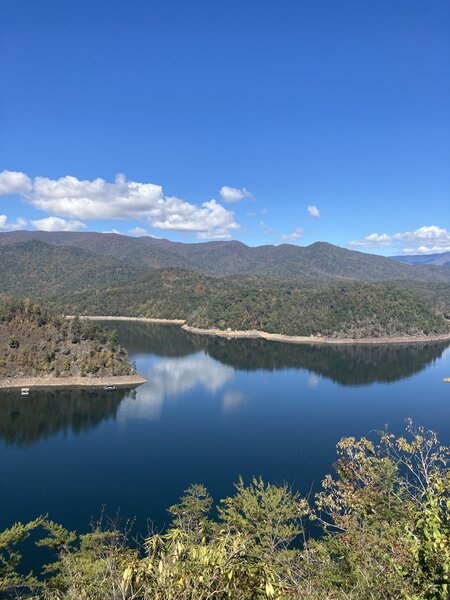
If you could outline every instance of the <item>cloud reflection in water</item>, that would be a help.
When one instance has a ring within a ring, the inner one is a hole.
[[[223,365],[202,352],[183,357],[161,359],[156,362],[148,361],[138,364],[138,370],[147,379],[147,383],[137,388],[136,399],[128,398],[120,405],[117,418],[122,421],[132,418],[156,420],[160,418],[164,404],[168,397],[177,397],[197,387],[202,388],[211,393],[215,393],[227,383],[233,379],[235,371],[232,367]]]

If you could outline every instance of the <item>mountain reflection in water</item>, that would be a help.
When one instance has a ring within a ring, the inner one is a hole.
[[[0,393],[0,437],[8,445],[26,446],[61,432],[65,434],[86,432],[108,419],[124,421],[129,417],[159,420],[166,398],[184,397],[186,393],[200,389],[212,395],[231,382],[238,371],[266,371],[271,372],[287,369],[309,371],[308,388],[314,388],[323,377],[343,386],[361,386],[377,383],[391,383],[419,372],[441,357],[449,343],[434,343],[410,345],[302,345],[286,344],[256,339],[229,339],[192,335],[175,326],[129,322],[115,322],[105,326],[118,328],[120,342],[126,346],[132,359],[136,359],[147,383],[132,391],[117,390],[113,392],[69,390],[33,391],[29,398],[22,398],[16,392]],[[245,395],[241,389],[227,389],[223,391],[222,406],[224,412],[234,411],[244,401]]]
[[[230,339],[196,335],[186,332],[178,326],[162,325],[133,322],[118,322],[107,324],[118,329],[119,339],[132,355],[147,354],[168,357],[179,357],[202,352],[219,362],[238,370],[251,371],[256,370],[305,369],[339,384],[348,386],[363,385],[378,382],[383,383],[393,382],[417,373],[442,356],[443,351],[449,346],[449,342],[439,342],[405,345],[401,344],[359,345],[327,345],[290,344],[259,339]]]
[[[79,434],[96,426],[106,419],[115,418],[119,406],[127,392],[120,390],[112,392],[72,390],[53,390],[49,391],[31,391],[30,396],[25,398],[20,396],[18,392],[7,392],[0,394],[0,437],[8,444],[21,445],[30,445],[39,440],[56,434],[60,432]]]

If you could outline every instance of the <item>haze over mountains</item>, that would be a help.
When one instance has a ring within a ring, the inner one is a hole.
[[[450,282],[450,268],[433,263],[413,265],[393,259],[346,249],[322,242],[303,247],[287,244],[272,246],[249,247],[239,241],[229,241],[194,243],[182,243],[149,237],[136,238],[112,233],[76,232],[17,231],[0,233],[0,266],[9,270],[12,265],[20,265],[39,256],[42,270],[50,268],[49,262],[67,263],[69,271],[75,270],[75,264],[79,262],[82,273],[90,269],[99,276],[98,284],[109,279],[114,281],[137,277],[153,269],[179,268],[215,277],[238,276],[274,278],[297,282],[341,281],[382,282],[404,280],[431,282]],[[82,275],[74,273],[74,277],[89,278],[87,273]],[[60,247],[55,253],[54,246]]]
[[[450,251],[436,254],[423,255],[393,256],[392,258],[401,262],[408,264],[417,265],[421,264],[424,265],[428,265],[443,266],[450,267]]]

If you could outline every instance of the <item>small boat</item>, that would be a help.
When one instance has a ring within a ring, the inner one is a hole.
[[[116,386],[114,385],[107,385],[103,388],[107,391],[112,391],[116,390]]]
[[[21,396],[28,396],[29,394],[29,388],[21,388]]]

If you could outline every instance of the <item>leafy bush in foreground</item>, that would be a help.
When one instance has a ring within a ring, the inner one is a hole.
[[[27,525],[17,524],[0,534],[0,591],[23,598],[71,599],[157,599],[161,600],[254,599],[368,599],[443,600],[449,598],[450,554],[450,473],[449,469],[450,449],[440,445],[435,433],[416,428],[408,421],[406,435],[399,438],[384,431],[376,444],[367,439],[344,438],[339,442],[335,476],[327,475],[313,501],[309,502],[286,486],[273,486],[255,478],[247,485],[241,480],[236,484],[236,494],[221,501],[216,521],[210,518],[212,500],[203,485],[192,485],[178,504],[170,508],[173,523],[164,534],[150,534],[141,547],[130,544],[127,533],[114,526],[105,529],[98,523],[89,534],[78,535],[42,517]],[[45,532],[38,544],[54,549],[58,560],[45,568],[46,578],[18,575],[20,557],[13,549],[36,529]],[[321,529],[322,535],[317,539],[307,538],[305,526],[308,519]]]

